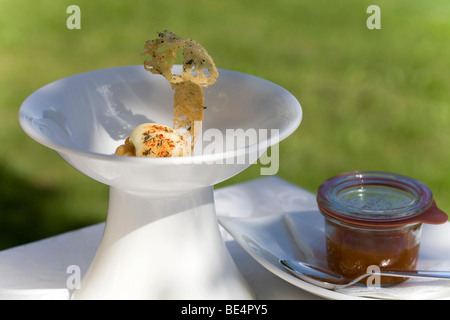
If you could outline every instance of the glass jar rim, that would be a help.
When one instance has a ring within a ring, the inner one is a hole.
[[[436,207],[431,190],[426,185],[419,181],[403,175],[377,171],[355,171],[335,176],[323,182],[319,187],[317,195],[317,200],[319,208],[323,214],[331,216],[336,219],[359,225],[372,226],[395,226],[421,222],[439,224],[448,220],[447,215]]]

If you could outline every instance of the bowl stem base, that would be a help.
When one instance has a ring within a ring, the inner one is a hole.
[[[222,239],[217,221],[214,203],[213,186],[180,193],[168,194],[155,193],[129,192],[111,186],[108,214],[101,243],[94,259],[88,271],[82,280],[80,288],[72,293],[72,299],[251,299],[255,297],[234,263]]]

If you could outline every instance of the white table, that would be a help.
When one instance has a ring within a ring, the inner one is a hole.
[[[71,266],[79,267],[82,276],[87,270],[95,254],[103,233],[104,224],[101,223],[35,242],[5,250],[0,252],[0,299],[52,299],[65,300],[69,298],[70,294],[67,283],[71,276],[75,274]],[[254,216],[265,215],[282,211],[296,210],[302,207],[315,206],[315,196],[308,192],[277,177],[265,177],[255,180],[215,190],[216,211],[218,215]],[[246,252],[222,229],[223,236],[227,246],[238,267],[254,291],[257,299],[322,299],[296,287],[281,279],[265,269]]]

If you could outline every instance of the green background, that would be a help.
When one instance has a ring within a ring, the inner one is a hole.
[[[0,0],[0,141],[2,148],[0,155],[0,250],[105,220],[107,210],[108,188],[71,168],[55,152],[40,145],[22,132],[17,119],[18,108],[28,95],[50,82],[74,74],[96,69],[143,63],[141,53],[146,40],[156,38],[156,32],[168,29],[181,36],[197,40],[207,49],[219,68],[234,70],[265,78],[284,87],[297,97],[303,107],[304,117],[299,129],[280,145],[280,177],[313,192],[323,180],[339,173],[356,170],[383,170],[411,176],[427,184],[432,190],[439,207],[450,213],[450,75],[450,4],[448,0],[384,1],[347,0],[339,1],[309,0],[229,0],[211,1],[135,0],[131,1],[99,0],[92,1],[82,0]],[[66,27],[67,7],[74,4],[81,8],[81,30],[70,30]],[[366,27],[367,7],[374,4],[381,8],[381,30],[370,30]],[[247,170],[217,187],[260,177],[259,167],[256,163]]]

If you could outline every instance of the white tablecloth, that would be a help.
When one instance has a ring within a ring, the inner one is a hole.
[[[78,266],[82,275],[86,272],[95,254],[103,234],[104,224],[100,223],[53,237],[2,251],[0,253],[0,299],[53,299],[64,300],[70,297],[67,281],[74,271],[69,266]],[[218,215],[235,216],[257,216],[286,211],[298,210],[300,206],[315,207],[315,199],[314,195],[279,178],[271,176],[215,190],[216,211]],[[237,244],[225,230],[221,229],[226,245],[240,270],[254,291],[257,299],[322,299],[296,287],[281,279],[268,271],[258,263]]]

